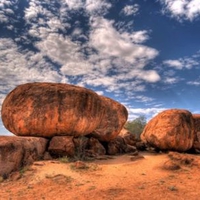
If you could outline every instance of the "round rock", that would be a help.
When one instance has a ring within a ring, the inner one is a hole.
[[[148,123],[145,127],[143,132],[141,136],[141,139],[150,145],[154,147],[158,148],[162,150],[174,150],[182,152],[189,150],[192,147],[194,139],[194,123],[192,115],[189,111],[185,110],[177,109],[169,109],[171,110],[166,110],[160,113],[149,121]]]
[[[5,99],[2,106],[2,120],[5,127],[14,134],[20,136],[40,136],[44,137],[61,136],[65,135],[70,136],[79,136],[86,135],[94,131],[100,123],[102,119],[104,110],[104,105],[99,96],[91,90],[73,85],[58,83],[29,83],[17,86],[14,90],[9,93]]]

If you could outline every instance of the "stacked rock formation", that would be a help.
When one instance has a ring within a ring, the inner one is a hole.
[[[169,109],[171,110],[166,110],[160,113],[149,121],[144,130],[141,136],[141,139],[149,145],[162,150],[173,150],[177,151],[184,152],[192,148],[194,142],[195,134],[194,120],[192,115],[189,111],[185,110],[177,109]]]
[[[93,156],[103,155],[109,153],[108,149],[110,141],[114,140],[118,136],[126,121],[127,121],[128,113],[125,107],[121,104],[107,97],[100,96],[93,91],[88,89],[68,84],[54,83],[29,83],[20,85],[8,94],[3,103],[1,111],[2,119],[4,126],[11,132],[17,136],[23,136],[23,140],[26,138],[36,137],[36,142],[38,138],[47,141],[44,145],[45,147],[45,151],[54,157],[67,156],[75,156],[78,150],[84,157],[85,154]],[[4,155],[3,149],[5,138],[3,140],[0,136],[0,162],[8,163]],[[23,159],[20,159],[21,165],[17,165],[18,168],[23,166]],[[23,148],[29,151],[29,147],[25,147]],[[114,153],[119,153],[122,151],[119,150]],[[34,149],[36,144],[32,143]],[[36,155],[33,160],[38,158]]]

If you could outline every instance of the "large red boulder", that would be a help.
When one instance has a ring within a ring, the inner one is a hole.
[[[92,134],[92,136],[96,138],[101,141],[110,141],[118,136],[123,127],[127,120],[128,116],[128,112],[126,108],[123,105],[116,101],[107,97],[101,96],[100,97],[103,102],[104,102],[105,106],[105,112],[103,117],[100,123],[97,128],[96,128]]]
[[[19,136],[38,136],[47,137],[67,135],[68,136],[80,136],[88,134],[94,131],[99,125],[104,115],[105,107],[101,98],[94,92],[88,89],[72,85],[57,83],[28,83],[26,84],[20,85],[8,94],[2,105],[2,120],[5,127],[11,132]]]
[[[143,132],[140,138],[151,146],[155,147],[162,150],[174,150],[182,152],[189,150],[192,147],[194,139],[194,121],[192,115],[189,111],[185,110],[177,109],[169,109],[171,110],[166,110],[160,113],[149,121],[147,125],[145,127]]]
[[[0,136],[0,176],[7,177],[10,173],[14,171],[19,170],[25,166],[28,165],[32,164],[34,161],[42,159],[46,150],[46,145],[47,147],[48,140],[44,138],[28,137],[5,136]]]

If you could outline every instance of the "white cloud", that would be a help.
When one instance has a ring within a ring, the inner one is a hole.
[[[140,78],[148,82],[149,82],[153,83],[158,81],[160,80],[160,76],[158,74],[155,70],[148,70],[144,71],[145,70],[141,71],[134,71],[136,72],[132,74],[134,75],[135,73],[135,76]]]
[[[124,39],[128,41],[130,41],[134,43],[143,43],[147,40],[149,39],[148,32],[145,30],[141,31],[133,32],[132,33],[124,32],[121,34]]]
[[[19,8],[18,7],[18,2],[16,1],[1,0],[0,3],[0,23],[6,23],[10,22],[9,23],[13,22],[13,17],[17,17],[13,14],[15,13],[14,10],[15,9]],[[13,7],[9,7],[12,5],[14,5]]]
[[[200,1],[198,0],[160,0],[161,4],[163,4],[164,8],[163,9],[164,13],[168,12],[171,13],[171,16],[181,21],[184,19],[192,21],[199,16],[200,16]]]
[[[179,70],[186,68],[186,69],[190,69],[194,67],[199,65],[200,63],[192,57],[190,58],[186,57],[184,58],[180,58],[176,60],[167,60],[163,61],[163,64],[168,66],[171,67],[172,67]]]
[[[167,109],[168,108],[160,108],[155,107],[151,108],[128,108],[129,114],[129,120],[131,120],[140,116],[143,115],[148,119],[146,120],[150,120],[153,117],[157,115],[159,113]]]
[[[167,77],[164,79],[164,83],[170,84],[174,84],[178,82],[179,80],[177,78],[171,77]]]
[[[141,102],[146,103],[151,102],[155,99],[142,95],[136,95],[135,98],[137,102]]]
[[[131,38],[129,40],[126,33],[124,37],[124,35],[119,33],[113,26],[114,21],[109,21],[103,18],[94,18],[91,25],[93,27],[93,31],[91,32],[90,39],[90,44],[96,49],[97,49],[99,54],[102,54],[102,56],[118,57],[121,58],[126,61],[132,63],[139,63],[140,58],[141,60],[145,59],[146,61],[154,58],[158,55],[158,51],[152,48],[145,46],[132,43]]]
[[[189,85],[200,86],[200,81],[188,81],[187,84]]]
[[[110,7],[111,9],[111,4],[107,2],[104,0],[86,0],[85,4],[85,8],[89,14],[93,15],[97,15],[97,14],[101,15],[105,15],[107,12]]]
[[[122,13],[123,11],[124,15],[129,16],[130,15],[134,15],[138,14],[139,9],[139,5],[137,4],[133,4],[135,5],[127,5],[123,8]]]
[[[182,62],[183,61],[177,60],[167,60],[163,62],[164,64],[170,66],[168,67],[173,67],[177,69],[182,69],[184,66]]]
[[[84,4],[82,0],[64,0],[67,4],[70,10],[71,9],[78,10],[78,9],[82,8]]]
[[[17,85],[27,82],[44,81],[61,82],[64,78],[58,74],[55,70],[53,70],[52,66],[44,60],[43,56],[39,53],[27,52],[21,52],[13,41],[9,39],[0,39],[0,72],[1,70],[0,77],[1,82],[0,87],[0,91],[6,93]]]

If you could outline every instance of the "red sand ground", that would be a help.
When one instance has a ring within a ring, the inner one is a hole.
[[[200,157],[196,155],[188,155],[195,162],[183,164],[179,170],[169,170],[163,169],[164,163],[170,159],[167,154],[156,154],[142,153],[145,159],[139,159],[131,162],[130,155],[125,155],[113,157],[113,159],[93,161],[95,162],[86,163],[88,169],[75,169],[73,163],[65,163],[58,161],[42,161],[36,162],[31,166],[26,169],[20,171],[22,176],[19,180],[14,180],[9,179],[0,183],[0,200],[19,200],[23,199],[30,200],[38,200],[42,199],[49,200],[134,200],[144,200],[148,199],[155,200],[184,200],[188,199],[192,200],[196,200],[200,199]],[[12,179],[16,178],[17,174],[15,174]]]

